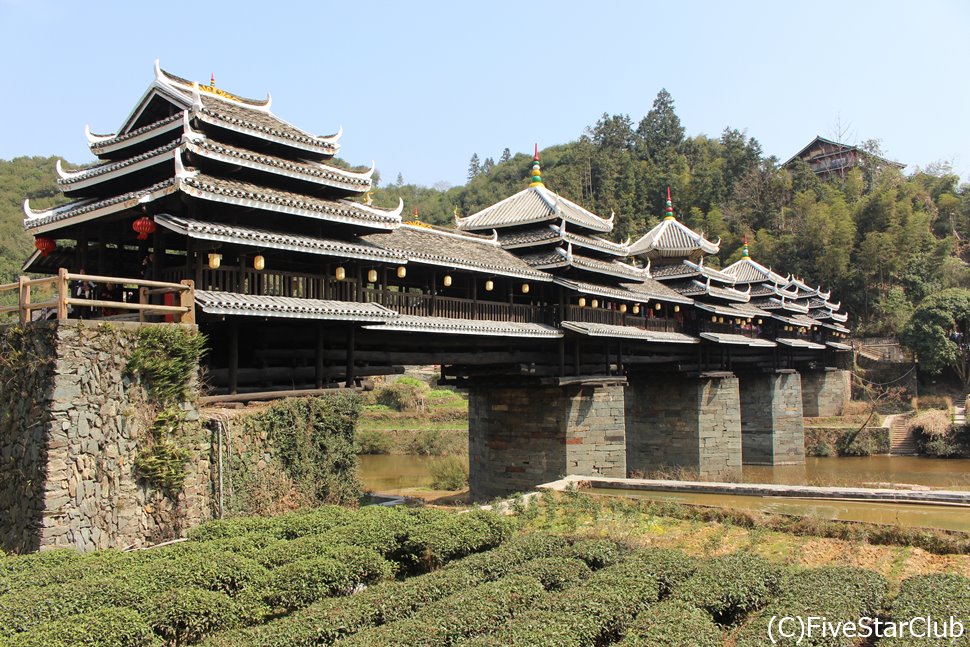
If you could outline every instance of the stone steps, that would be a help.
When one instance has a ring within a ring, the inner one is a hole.
[[[964,426],[967,424],[966,411],[966,396],[964,395],[954,401],[953,407],[952,422],[954,426]]]
[[[907,427],[910,419],[914,413],[910,412],[893,416],[890,426],[890,455],[914,455],[917,453],[916,448],[915,439],[909,431]]]

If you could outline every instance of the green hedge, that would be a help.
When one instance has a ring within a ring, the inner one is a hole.
[[[737,636],[737,647],[756,647],[764,644],[769,636],[768,628],[772,617],[794,617],[823,616],[832,622],[855,621],[862,617],[875,617],[880,610],[888,587],[886,579],[879,574],[865,569],[837,566],[828,566],[812,569],[800,569],[787,572],[782,579],[777,599],[759,612],[752,615]],[[808,647],[818,646],[849,647],[857,643],[851,638],[827,636],[806,637],[798,644]],[[795,645],[796,641],[778,637],[778,645]]]
[[[705,560],[699,564],[694,574],[673,590],[675,598],[682,600],[708,612],[721,625],[731,625],[742,619],[745,615],[766,605],[777,593],[782,571],[762,557],[751,553],[739,552]]]
[[[619,547],[614,541],[607,539],[586,539],[575,542],[570,548],[567,554],[583,561],[589,568],[598,569],[616,563],[622,554]]]
[[[350,594],[358,585],[369,584],[392,577],[394,570],[390,562],[381,557],[377,552],[366,548],[345,546],[333,550],[328,557],[311,558],[287,564],[272,571],[263,586],[262,597],[268,605],[290,610],[303,607],[323,597]]]
[[[707,613],[681,600],[671,599],[651,607],[640,613],[630,626],[623,640],[617,644],[622,647],[721,647],[723,640],[722,632]]]
[[[914,576],[905,580],[901,585],[899,594],[891,606],[890,614],[891,620],[904,621],[912,618],[930,616],[937,621],[946,621],[952,616],[963,621],[965,630],[963,636],[951,642],[940,639],[925,638],[921,639],[907,638],[887,639],[880,641],[879,645],[936,647],[940,646],[967,647],[970,643],[970,578],[954,574],[933,574]]]
[[[627,565],[635,565],[644,574],[653,577],[659,584],[661,597],[665,597],[694,574],[699,563],[698,559],[687,555],[678,550],[657,548],[637,551],[626,560]]]
[[[156,644],[152,628],[142,616],[132,609],[113,607],[65,617],[53,622],[44,623],[9,638],[1,643],[6,647],[147,647]]]
[[[427,606],[410,618],[359,632],[335,644],[348,647],[386,647],[390,645],[406,645],[412,647],[451,645],[483,633],[511,618],[516,613],[531,606],[545,591],[541,583],[535,578],[522,575],[513,575],[502,579],[466,589]]]
[[[210,647],[236,647],[259,645],[264,647],[296,645],[328,645],[343,637],[350,636],[363,629],[409,618],[428,605],[474,586],[508,575],[521,565],[532,560],[563,555],[570,547],[562,537],[534,534],[516,537],[494,549],[457,560],[438,570],[401,581],[382,582],[358,594],[348,597],[322,599],[301,610],[259,626],[220,633],[209,638],[204,644]]]
[[[565,557],[549,557],[535,559],[520,566],[513,571],[516,575],[523,575],[535,578],[541,583],[546,590],[553,591],[560,591],[575,585],[591,576],[592,572],[585,562],[578,559]]]
[[[541,647],[575,647],[607,643],[615,640],[630,622],[644,609],[658,601],[660,593],[660,584],[655,578],[644,572],[637,560],[626,560],[596,572],[584,582],[561,592],[548,594],[539,600],[535,608],[517,616],[493,633],[466,643],[480,647],[504,645],[525,645]]]
[[[171,590],[155,599],[154,608],[149,614],[152,627],[156,633],[164,639],[178,645],[192,643],[213,632],[242,624],[246,619],[246,608],[225,593],[192,588]]]

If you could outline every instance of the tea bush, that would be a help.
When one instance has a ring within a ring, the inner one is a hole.
[[[738,552],[701,561],[695,573],[674,589],[674,597],[707,611],[719,624],[730,625],[741,619],[748,613],[766,605],[777,593],[781,570],[762,557],[750,553]]]
[[[630,626],[624,638],[617,644],[621,647],[721,647],[723,640],[722,632],[707,613],[681,600],[672,599],[651,607],[640,613]]]

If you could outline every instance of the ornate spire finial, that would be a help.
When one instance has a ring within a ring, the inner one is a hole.
[[[665,220],[671,220],[675,219],[672,204],[670,189],[669,185],[667,188],[667,198],[665,208]]]
[[[535,151],[532,166],[532,174],[530,187],[540,186],[544,186],[542,181],[540,164],[539,159],[538,145],[536,142],[535,147]]]
[[[215,82],[214,72],[210,73],[210,85],[214,87],[215,87],[216,83]]]
[[[744,243],[742,253],[742,258],[749,258],[748,238],[746,234],[744,237]]]

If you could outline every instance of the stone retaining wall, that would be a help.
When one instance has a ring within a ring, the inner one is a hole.
[[[211,517],[210,441],[200,424],[181,444],[190,454],[184,488],[173,499],[143,482],[134,473],[135,456],[145,447],[153,417],[143,386],[125,370],[140,324],[119,322],[110,324],[75,320],[66,322],[42,322],[3,328],[0,355],[8,379],[0,381],[0,399],[3,403],[0,436],[0,549],[19,552],[65,546],[86,550],[147,544],[178,537],[183,529]],[[187,423],[199,420],[194,403],[181,403]]]
[[[823,371],[811,372],[801,374],[802,402],[803,416],[808,417],[829,417],[840,416],[844,414],[845,408],[851,397],[851,372],[846,370],[831,368],[827,368]]]

